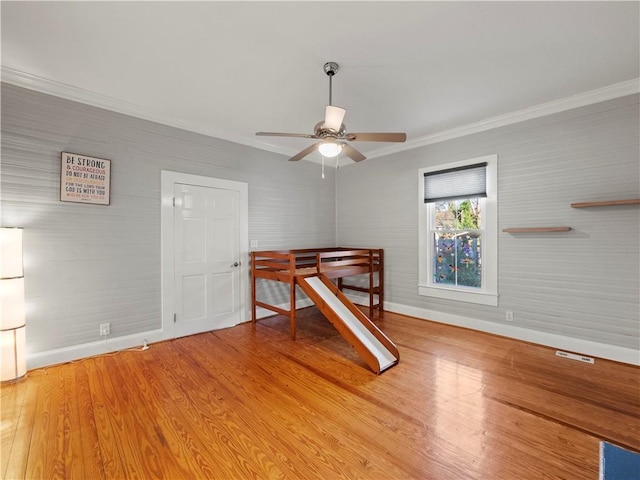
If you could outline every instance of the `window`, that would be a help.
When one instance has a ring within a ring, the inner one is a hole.
[[[432,269],[434,283],[439,285],[462,286],[473,288],[482,288],[482,252],[483,240],[482,219],[482,207],[484,202],[478,197],[473,197],[462,200],[455,200],[439,202],[435,202],[435,228],[429,228],[429,239],[433,244]]]
[[[497,306],[497,154],[419,170],[419,291],[420,295],[487,305]]]

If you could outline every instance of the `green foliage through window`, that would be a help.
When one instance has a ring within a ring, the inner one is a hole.
[[[438,284],[482,288],[481,255],[482,234],[481,227],[481,211],[478,197],[469,199],[440,202],[435,203],[436,217],[435,232],[433,232],[434,252],[433,264],[434,282]]]

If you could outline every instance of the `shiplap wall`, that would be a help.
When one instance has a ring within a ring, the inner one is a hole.
[[[369,245],[385,249],[385,293],[389,308],[430,318],[471,326],[535,341],[548,333],[551,339],[577,339],[571,344],[588,349],[592,344],[625,348],[624,360],[637,361],[640,342],[640,209],[638,205],[580,209],[570,208],[572,202],[640,198],[639,96],[633,95],[376,159],[343,168],[337,172],[338,224],[338,244]],[[418,206],[417,177],[419,168],[473,158],[498,153],[499,265],[499,304],[497,308],[444,300],[418,295]],[[569,226],[573,229],[566,233],[516,235],[501,233],[504,227]],[[514,311],[514,322],[506,326],[505,315],[506,310]],[[601,349],[595,348],[586,353],[598,354]]]
[[[504,311],[515,311],[515,322],[499,332],[510,334],[509,328],[522,328],[535,342],[540,332],[637,351],[639,341],[640,233],[638,206],[579,210],[570,208],[570,202],[639,197],[638,96],[627,97],[359,163],[336,171],[327,168],[325,181],[320,178],[320,166],[306,162],[290,163],[281,156],[4,84],[2,88],[2,143],[1,178],[2,226],[25,226],[25,267],[28,316],[28,349],[31,356],[99,342],[99,323],[111,322],[112,338],[160,329],[160,170],[170,170],[249,183],[249,238],[259,241],[259,249],[292,248],[344,245],[386,248],[386,299],[391,309],[442,320],[475,319],[485,323],[472,326],[495,332],[489,325],[505,326]],[[569,225],[572,232],[549,235],[499,235],[499,306],[495,308],[439,300],[417,295],[417,169],[424,167],[495,153],[499,154],[499,227]],[[68,151],[112,160],[111,207],[59,203],[59,152]],[[275,303],[286,302],[286,292],[272,284],[259,292]]]
[[[2,84],[2,141],[1,178],[2,226],[24,226],[25,280],[28,323],[27,346],[30,357],[100,341],[99,323],[111,322],[111,339],[160,329],[161,319],[160,183],[161,169],[249,183],[249,239],[259,241],[258,249],[301,248],[335,245],[335,170],[327,169],[323,181],[319,165],[308,162],[291,163],[283,156],[146,121],[9,85]],[[112,160],[111,206],[100,206],[59,202],[60,155],[63,151]],[[274,288],[261,293],[278,301],[287,293]],[[83,353],[99,353],[99,349],[84,348]]]

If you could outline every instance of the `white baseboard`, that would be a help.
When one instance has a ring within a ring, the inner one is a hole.
[[[640,366],[640,350],[616,346],[539,331],[507,324],[503,324],[461,316],[389,302],[384,302],[384,310],[448,325],[458,326],[537,344],[568,351],[582,355],[590,356]],[[356,304],[368,306],[368,296],[350,293],[346,295]]]
[[[581,354],[640,366],[640,351],[628,348],[616,346],[549,333],[537,331],[517,326],[497,323],[389,302],[384,302],[385,310],[439,323],[463,327]],[[136,347],[142,346],[144,339],[151,343],[169,339],[163,335],[163,330],[159,329],[127,336],[36,353],[27,356],[27,366],[29,370]],[[355,304],[368,306],[368,296],[350,293],[347,295]],[[303,308],[314,305],[310,298],[297,299],[297,308]],[[258,308],[256,314],[259,319],[277,314],[267,309]],[[277,306],[284,309],[289,309],[289,303]]]
[[[149,344],[170,339],[164,333],[162,329],[150,331],[104,340],[40,352],[27,355],[27,369],[31,370],[68,362],[94,356],[142,346],[145,339]],[[257,319],[268,317],[277,313],[263,308],[257,308]],[[313,305],[313,302],[307,298],[297,299],[297,308],[304,308]],[[277,306],[283,309],[289,309],[289,303],[278,305]],[[250,317],[247,321],[251,321]]]
[[[458,326],[515,339],[589,356],[640,366],[640,350],[611,345],[544,332],[534,330],[521,327],[454,315],[441,312],[398,304],[385,302],[385,310],[443,324]]]
[[[145,339],[149,344],[168,339],[163,335],[163,331],[160,329],[105,340],[82,344],[74,346],[51,350],[27,355],[27,369],[30,370],[90,357],[94,356],[142,346]]]

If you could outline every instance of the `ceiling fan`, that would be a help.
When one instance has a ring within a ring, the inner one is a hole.
[[[334,62],[326,62],[324,66],[324,71],[329,78],[329,103],[325,111],[325,119],[315,125],[313,134],[282,133],[274,132],[255,132],[259,136],[269,136],[292,137],[318,139],[320,141],[304,149],[289,159],[291,161],[297,161],[312,153],[316,149],[325,157],[335,157],[342,153],[357,162],[367,159],[364,155],[347,143],[353,141],[378,142],[404,142],[406,138],[406,133],[348,133],[343,122],[346,110],[340,107],[332,105],[332,80],[340,66]]]

